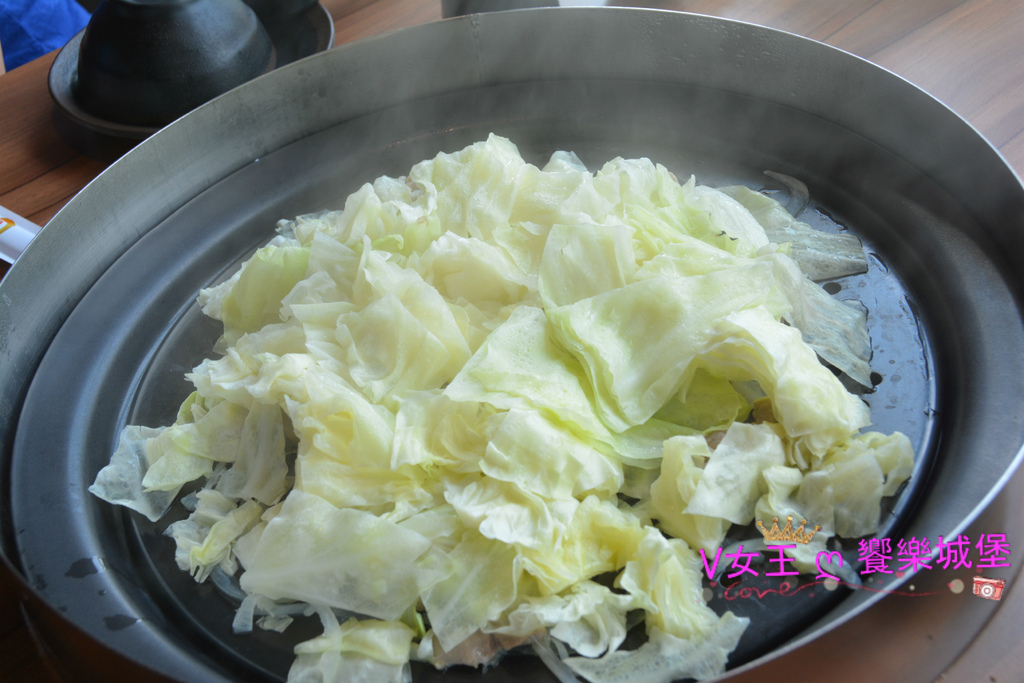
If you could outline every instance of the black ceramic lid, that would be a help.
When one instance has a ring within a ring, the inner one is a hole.
[[[129,125],[160,125],[168,123],[212,98],[274,68],[274,48],[269,36],[253,11],[241,0],[104,0],[93,15],[81,41],[78,63],[78,80],[74,95],[80,106],[92,115]]]

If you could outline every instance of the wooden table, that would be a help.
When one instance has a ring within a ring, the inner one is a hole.
[[[606,3],[689,11],[751,22],[810,37],[868,59],[910,80],[949,105],[988,138],[1019,174],[1024,174],[1024,2],[1003,0],[668,0],[661,2]],[[0,204],[42,226],[106,165],[80,155],[61,141],[52,125],[52,105],[47,88],[47,77],[55,52],[0,76]],[[1012,681],[1024,677],[1024,589],[1016,583],[992,621],[943,679],[951,681]],[[14,577],[0,567],[0,680],[14,682],[75,680],[46,654],[45,646],[35,640],[23,620]],[[441,18],[441,4],[422,0],[322,0],[335,20],[337,45],[379,33]],[[830,678],[846,680],[835,661],[822,657]],[[0,277],[7,272],[7,264],[0,264]],[[801,678],[793,671],[787,681]]]

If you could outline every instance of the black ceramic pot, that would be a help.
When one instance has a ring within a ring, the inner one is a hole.
[[[159,126],[170,122],[212,98],[272,69],[276,60],[272,42],[256,15],[242,0],[104,0],[93,15],[82,39],[78,62],[78,76],[74,96],[80,106],[92,115],[124,124]]]

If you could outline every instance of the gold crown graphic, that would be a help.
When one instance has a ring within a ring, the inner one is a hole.
[[[778,523],[778,517],[773,517],[773,526],[769,529],[764,526],[760,520],[755,523],[763,535],[766,543],[777,542],[794,542],[802,544],[808,544],[817,532],[821,530],[820,525],[816,525],[813,531],[805,532],[804,530],[807,519],[801,520],[800,526],[794,530],[792,526],[793,515],[790,515],[784,528],[780,529]]]

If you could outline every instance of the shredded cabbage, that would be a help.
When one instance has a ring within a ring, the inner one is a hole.
[[[773,200],[746,188],[709,189],[644,159],[614,159],[592,174],[572,152],[556,152],[542,169],[525,162],[511,141],[492,135],[486,141],[416,164],[404,178],[381,178],[351,194],[344,209],[290,220],[229,279],[200,293],[202,310],[225,325],[215,356],[187,374],[195,388],[172,425],[157,429],[129,426],[89,491],[157,521],[190,481],[204,484],[183,500],[192,514],[168,527],[179,566],[200,581],[237,582],[236,632],[288,628],[298,603],[320,614],[324,635],[298,644],[289,681],[409,681],[409,661],[481,663],[519,644],[531,644],[563,681],[579,674],[593,683],[707,678],[722,672],[748,621],[709,609],[703,596],[701,551],[714,554],[734,526],[791,514],[823,526],[813,543],[790,552],[800,570],[814,570],[814,555],[831,535],[862,536],[878,529],[881,498],[895,494],[912,472],[913,450],[906,436],[864,432],[870,412],[818,358],[870,386],[870,348],[863,309],[835,300],[807,277],[837,277],[862,268],[863,254],[855,238],[819,233],[792,218]],[[634,651],[621,648],[634,615],[642,614],[648,641]]]

